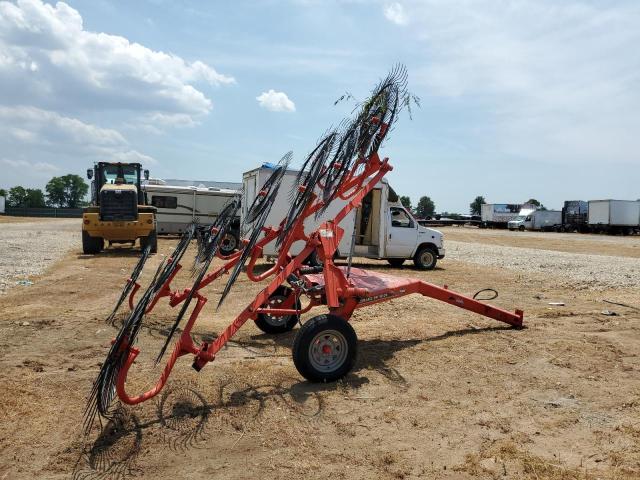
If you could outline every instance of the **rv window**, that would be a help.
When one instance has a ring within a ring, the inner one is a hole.
[[[162,208],[177,209],[177,197],[169,196],[164,196],[152,195],[152,205],[158,208]]]

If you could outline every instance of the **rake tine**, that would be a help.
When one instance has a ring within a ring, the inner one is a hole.
[[[160,361],[169,345],[197,290],[217,252],[221,241],[228,230],[240,207],[240,195],[232,199],[222,211],[212,226],[216,228],[217,232],[213,233],[209,228],[208,239],[208,243],[205,247],[204,251],[206,255],[202,260],[202,264],[198,274],[185,300],[177,317],[172,326],[164,344],[159,353],[156,359],[156,364]]]
[[[253,248],[257,242],[277,194],[281,183],[291,160],[292,153],[288,152],[280,161],[266,182],[262,189],[266,193],[263,195],[257,195],[256,199],[261,198],[260,202],[254,201],[247,214],[247,217],[253,217],[251,221],[247,222],[251,227],[251,234],[248,242],[244,247],[240,256],[229,278],[216,308],[217,310],[221,306],[249,256],[252,254]],[[256,212],[252,212],[255,208]]]

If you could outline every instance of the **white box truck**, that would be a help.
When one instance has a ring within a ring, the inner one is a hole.
[[[557,210],[534,210],[523,218],[515,221],[509,222],[509,228],[513,230],[517,229],[523,231],[523,230],[542,231],[560,230],[562,226],[562,212]]]
[[[531,215],[536,209],[535,205],[524,204],[521,208],[516,218],[508,222],[508,226],[509,230],[517,230],[524,231],[526,227],[525,223],[531,220]]]
[[[630,234],[640,231],[640,201],[620,200],[590,200],[588,203],[588,223],[591,230],[596,233],[600,232]]]
[[[481,219],[480,228],[508,228],[508,221],[515,220],[518,216],[520,211],[523,206],[522,204],[483,204],[481,207]]]
[[[0,214],[4,214],[5,212],[5,198],[4,196],[0,196]]]
[[[423,269],[433,269],[438,259],[444,258],[445,252],[442,232],[419,225],[413,216],[399,202],[389,198],[391,189],[384,178],[363,200],[361,207],[352,211],[339,225],[346,231],[337,250],[337,258],[345,258],[349,255],[355,226],[355,237],[354,256],[376,259],[386,259],[392,266],[400,266],[408,259],[412,259],[417,267]],[[297,170],[288,170],[283,179],[277,196],[265,224],[277,227],[287,214],[290,204],[290,192],[294,187]],[[245,219],[247,210],[271,173],[271,168],[263,166],[243,174],[243,192],[241,218]],[[313,215],[305,220],[305,233],[311,233],[323,222],[333,217],[347,202],[336,198],[323,215],[316,220]],[[274,241],[266,245],[262,253],[268,257],[274,257],[278,254]],[[294,255],[300,252],[304,246],[302,242],[297,242],[292,245],[290,253]]]

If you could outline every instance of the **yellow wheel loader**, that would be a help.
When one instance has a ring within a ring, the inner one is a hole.
[[[90,206],[83,209],[82,238],[84,254],[95,254],[103,250],[107,241],[109,246],[118,243],[131,243],[133,246],[138,238],[142,249],[150,245],[152,254],[157,252],[156,207],[147,205],[141,187],[141,165],[137,163],[121,163],[97,162],[92,169],[87,169],[87,179],[92,179],[92,201]],[[148,179],[149,171],[144,169],[144,178]]]

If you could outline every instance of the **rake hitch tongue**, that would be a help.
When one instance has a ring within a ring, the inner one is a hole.
[[[140,288],[133,275],[126,287],[131,289],[129,300],[132,311],[115,340],[92,390],[86,414],[89,423],[96,413],[105,416],[115,392],[125,404],[137,404],[152,398],[162,390],[177,360],[187,354],[193,355],[192,367],[198,372],[211,360],[249,319],[264,331],[280,333],[294,328],[301,315],[318,306],[325,306],[331,313],[317,316],[303,323],[294,341],[293,356],[295,366],[304,377],[312,381],[332,381],[346,374],[353,364],[357,340],[355,332],[347,322],[355,310],[415,293],[518,327],[522,326],[523,311],[509,312],[455,292],[417,279],[402,278],[352,267],[338,267],[332,261],[344,232],[340,224],[392,168],[387,158],[381,159],[376,152],[390,131],[401,109],[409,104],[404,67],[398,66],[376,88],[369,99],[362,103],[354,119],[341,123],[342,132],[332,131],[323,137],[307,157],[290,193],[291,207],[278,226],[264,226],[291,158],[291,152],[284,156],[248,209],[242,230],[247,232],[241,250],[225,257],[221,256],[218,247],[240,204],[239,199],[223,211],[214,224],[196,233],[196,225],[185,232],[168,262],[160,265],[152,282],[134,307],[133,297]],[[196,302],[155,386],[146,392],[136,396],[128,395],[125,388],[128,372],[139,352],[133,345],[145,315],[166,295],[172,308],[183,304],[157,360],[162,358],[188,309],[192,300]],[[231,273],[217,305],[222,303],[245,266],[248,280],[268,283],[213,341],[195,346],[190,333],[207,301],[201,290],[226,273]],[[191,287],[180,291],[171,289],[171,283],[181,269],[180,261],[194,237],[199,244],[192,272],[195,278]],[[325,212],[329,204],[338,198],[346,202],[340,211],[313,232],[305,232],[304,221]],[[265,246],[274,240],[280,249],[274,266],[258,274],[255,268]],[[306,267],[302,262],[313,253],[324,263],[322,267]],[[295,242],[305,244],[296,257],[289,252]],[[222,264],[209,271],[215,256],[222,260]],[[309,302],[303,308],[299,299],[304,294]]]

